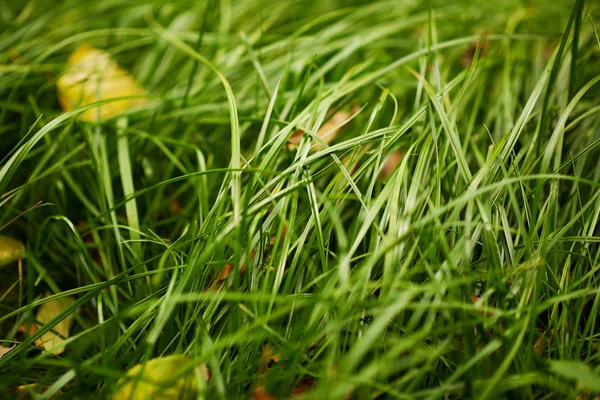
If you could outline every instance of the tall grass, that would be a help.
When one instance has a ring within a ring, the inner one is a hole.
[[[600,277],[600,41],[594,21],[600,21],[600,9],[594,1],[301,1],[243,0],[183,1],[24,1],[0,1],[0,152],[0,232],[26,241],[27,255],[21,274],[15,263],[0,271],[0,345],[15,348],[0,358],[0,397],[12,398],[15,387],[36,382],[49,387],[41,399],[60,393],[67,398],[110,397],[125,369],[155,357],[182,353],[209,367],[211,378],[199,391],[200,398],[249,398],[259,385],[278,398],[288,398],[300,382],[312,382],[304,398],[430,398],[573,398],[590,395],[596,386],[575,370],[600,377],[599,347]],[[58,106],[55,87],[70,52],[84,42],[106,50],[148,90],[150,102],[144,108],[98,125],[77,120],[83,108],[64,113]],[[40,351],[34,341],[70,314],[77,321],[59,357]],[[35,323],[35,309],[45,301],[74,295],[76,303],[35,333],[23,334],[19,326]],[[323,144],[316,132],[339,112],[349,113],[333,142]],[[263,369],[267,347],[280,358]],[[303,138],[297,146],[288,146],[288,139],[301,130]]]

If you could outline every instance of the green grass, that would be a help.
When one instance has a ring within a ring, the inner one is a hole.
[[[146,1],[0,0],[0,234],[22,239],[28,249],[20,272],[16,262],[0,270],[0,346],[17,346],[0,358],[0,398],[13,398],[16,386],[37,383],[50,386],[40,398],[108,398],[125,370],[154,357],[182,354],[208,366],[212,377],[207,383],[197,374],[199,399],[249,399],[257,385],[284,400],[301,380],[314,383],[309,399],[554,399],[593,397],[600,379],[600,74],[599,4],[595,1],[563,0],[502,1],[214,0],[209,3],[181,0]],[[77,119],[83,108],[64,113],[58,105],[55,84],[70,52],[84,42],[107,51],[149,91],[150,102],[144,108],[95,126]],[[36,309],[48,299],[75,296],[76,303],[31,336],[18,331],[21,325],[35,323]],[[71,313],[76,321],[61,356],[44,353],[33,342]],[[333,142],[314,152],[317,130],[340,109],[353,113]],[[389,157],[398,151],[405,155],[390,176],[380,174]],[[270,346],[282,359],[265,371],[263,348]],[[304,140],[293,150],[285,144],[299,128],[305,131]],[[228,264],[233,269],[221,286],[213,280]]]

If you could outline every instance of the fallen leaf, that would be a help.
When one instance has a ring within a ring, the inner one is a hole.
[[[226,263],[222,271],[217,271],[210,284],[209,288],[203,290],[206,291],[210,290],[213,291],[217,291],[229,277],[234,270],[234,267],[232,263]],[[273,246],[277,240],[277,235],[272,235],[269,240],[269,244],[264,247],[265,254],[271,250],[269,246]],[[245,263],[240,266],[239,273],[241,274],[245,273],[247,269],[247,265]],[[256,251],[252,250],[249,255],[250,261],[254,259],[256,255]],[[280,238],[284,237],[287,231],[287,227],[285,225],[282,229]],[[267,255],[265,259],[265,263],[269,263],[271,255]],[[270,270],[275,270],[271,268]]]
[[[279,353],[275,353],[274,349],[270,345],[265,345],[262,349],[262,354],[261,361],[260,372],[264,372],[271,367],[273,363],[281,362],[281,357]]]
[[[277,397],[272,395],[268,393],[263,385],[257,385],[252,394],[252,399],[255,400],[279,400]]]
[[[479,315],[483,316],[487,315],[486,314],[481,308],[484,308],[485,306],[478,305],[477,310],[476,310]],[[471,296],[472,303],[475,305],[479,300],[479,298],[475,296]],[[494,316],[494,312],[490,311],[487,313],[488,318],[489,317],[493,317]],[[501,323],[499,323],[499,326],[500,330],[503,330],[503,327]]]
[[[269,393],[266,387],[268,372],[275,364],[282,361],[281,355],[274,350],[271,346],[266,345],[262,347],[261,361],[258,370],[258,381],[252,394],[252,399],[257,400],[278,400],[278,397]],[[292,385],[293,389],[291,396],[291,398],[296,398],[313,389],[316,383],[314,377],[306,377],[299,380],[296,379]]]
[[[315,387],[316,383],[314,378],[312,377],[305,377],[297,383],[292,393],[292,398],[296,398],[310,391]]]
[[[175,199],[170,202],[170,209],[173,214],[177,214],[180,215],[184,213],[185,211],[180,205],[180,203],[178,199]]]
[[[26,251],[24,244],[18,240],[8,236],[0,235],[0,269],[10,264],[26,257]]]
[[[201,375],[203,374],[206,380],[206,381],[210,381],[211,377],[211,375],[210,371],[207,366],[203,364],[199,364],[198,367]]]
[[[297,398],[310,391],[315,387],[315,381],[313,377],[308,377],[303,379],[296,383],[293,391],[290,398]],[[279,398],[269,393],[263,384],[258,384],[255,388],[252,394],[252,399],[257,400],[279,400]]]
[[[343,110],[338,111],[319,128],[316,134],[322,141],[328,144],[334,140],[346,121],[350,119],[352,115],[350,112]],[[287,145],[289,149],[295,149],[300,143],[304,135],[303,130],[298,130],[287,140],[291,143]],[[321,150],[323,146],[321,142],[315,139],[314,140],[310,151],[316,151]]]
[[[0,345],[0,358],[10,351],[15,347],[13,346],[9,347],[5,347]]]
[[[189,356],[175,355],[152,359],[144,363],[136,365],[127,372],[124,378],[119,381],[117,390],[113,395],[112,400],[142,400],[146,399],[161,400],[180,400],[195,399],[197,386],[195,380],[195,374],[191,370],[186,374],[182,376],[178,376],[178,371],[192,360]],[[210,379],[210,374],[205,366],[201,364],[197,367],[203,372],[207,380]]]
[[[227,279],[229,277],[233,270],[233,264],[229,263],[227,263],[222,271],[217,272],[216,276],[212,279],[216,282],[220,282]]]
[[[551,328],[550,333],[546,338],[547,331],[544,331],[540,337],[536,342],[533,347],[533,352],[541,356],[543,354],[549,343],[551,343],[553,339],[555,331],[556,330],[552,329]]]
[[[277,241],[277,235],[272,235],[269,240],[269,243],[272,247]],[[281,238],[285,237],[285,236],[287,232],[287,226],[284,225],[282,228],[281,234]]]
[[[39,328],[39,327],[36,323],[32,322],[34,323],[25,323],[19,326],[18,330],[16,330],[22,334],[31,335],[33,335]]]
[[[144,96],[146,92],[127,71],[123,70],[111,57],[108,53],[88,45],[82,45],[70,55],[67,62],[68,66],[67,70],[57,81],[58,100],[63,110],[68,111],[100,101],[122,97],[133,96]],[[94,108],[87,110],[80,115],[82,119],[89,122],[100,122],[129,110],[140,107],[147,103],[147,99],[138,97],[111,101]]]
[[[463,67],[469,67],[473,61],[477,48],[480,42],[476,41],[472,42],[468,49],[465,52],[462,57],[462,63]],[[487,54],[489,47],[489,41],[485,40],[481,42],[479,57],[483,57]],[[486,32],[483,36],[486,37],[490,35]]]
[[[203,291],[218,291],[220,288],[230,276],[234,269],[232,263],[227,263],[223,270],[217,272],[213,278],[208,288]],[[247,268],[245,263],[240,268],[240,274],[244,273]],[[253,257],[254,253],[252,253],[251,258]]]
[[[590,397],[592,396],[591,392],[587,391],[588,392],[582,392],[577,396],[576,400],[600,400],[600,396]]]
[[[404,156],[404,153],[400,151],[396,151],[392,153],[384,165],[381,172],[381,176],[385,179],[389,178],[396,169],[400,164]]]
[[[38,339],[35,344],[56,355],[61,354],[64,350],[64,346],[59,346],[65,339],[69,337],[70,331],[75,319],[71,313],[53,327],[52,330],[47,332]],[[36,319],[41,326],[46,324],[62,313],[68,308],[74,304],[76,300],[72,297],[67,297],[55,299],[43,304],[39,307],[36,315]]]
[[[341,158],[342,166],[343,164],[347,171],[349,171],[350,176],[354,176],[354,175],[358,170],[360,167],[360,159],[356,157],[354,156],[356,155],[345,155]]]

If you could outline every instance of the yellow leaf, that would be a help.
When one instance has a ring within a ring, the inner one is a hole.
[[[25,248],[24,244],[20,241],[11,237],[7,236],[0,235],[0,269],[20,259],[25,259]]]
[[[46,385],[32,384],[23,385],[16,388],[12,390],[13,394],[15,395],[15,399],[22,400],[36,398],[38,397],[33,397],[33,393],[38,393],[43,394],[51,387]],[[50,397],[52,399],[58,398],[62,393],[60,390]]]
[[[82,45],[71,54],[68,59],[68,69],[57,81],[58,100],[62,108],[67,111],[99,101],[129,96],[142,96],[147,93],[134,79],[129,73],[124,70],[105,52],[87,45]],[[111,101],[83,112],[80,118],[89,122],[100,122],[135,108],[141,107],[147,102],[147,98],[131,98]]]
[[[197,386],[194,371],[190,371],[181,376],[181,369],[186,367],[192,359],[188,356],[177,355],[152,359],[142,364],[136,365],[127,372],[125,377],[118,382],[118,387],[112,398],[114,400],[141,400],[145,399],[162,400],[180,400],[195,399]],[[205,379],[209,379],[208,369],[200,365],[200,372],[203,373]]]
[[[64,350],[64,346],[59,346],[65,339],[69,337],[70,330],[75,319],[71,313],[51,329],[53,330],[47,332],[38,339],[35,343],[46,350],[51,352],[56,355],[61,354]],[[75,299],[71,297],[66,297],[53,300],[43,304],[39,307],[36,315],[36,319],[42,326],[48,323],[75,303]]]

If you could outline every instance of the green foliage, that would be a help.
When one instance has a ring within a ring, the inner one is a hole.
[[[0,358],[0,398],[10,398],[18,386],[36,383],[45,388],[44,398],[107,398],[118,391],[126,371],[138,371],[161,357],[180,356],[183,361],[172,378],[194,370],[193,389],[200,399],[246,399],[259,388],[285,398],[305,382],[312,382],[306,398],[497,399],[571,398],[597,392],[600,295],[600,40],[594,22],[600,21],[598,2],[572,0],[494,1],[218,0],[0,1],[0,225],[3,235],[21,240],[28,250],[20,271],[12,258],[0,271],[0,346],[15,347]],[[146,105],[96,125],[77,118],[102,102],[62,112],[55,89],[71,52],[84,43],[106,51],[149,92]],[[73,325],[60,356],[41,351],[35,342],[67,318]],[[36,332],[28,331],[40,304],[66,297],[75,298]],[[333,142],[322,144],[320,128],[346,114]],[[265,362],[265,345],[273,349],[278,361]],[[288,146],[289,137],[303,132],[299,145]],[[205,364],[211,373],[208,382],[196,368]]]

